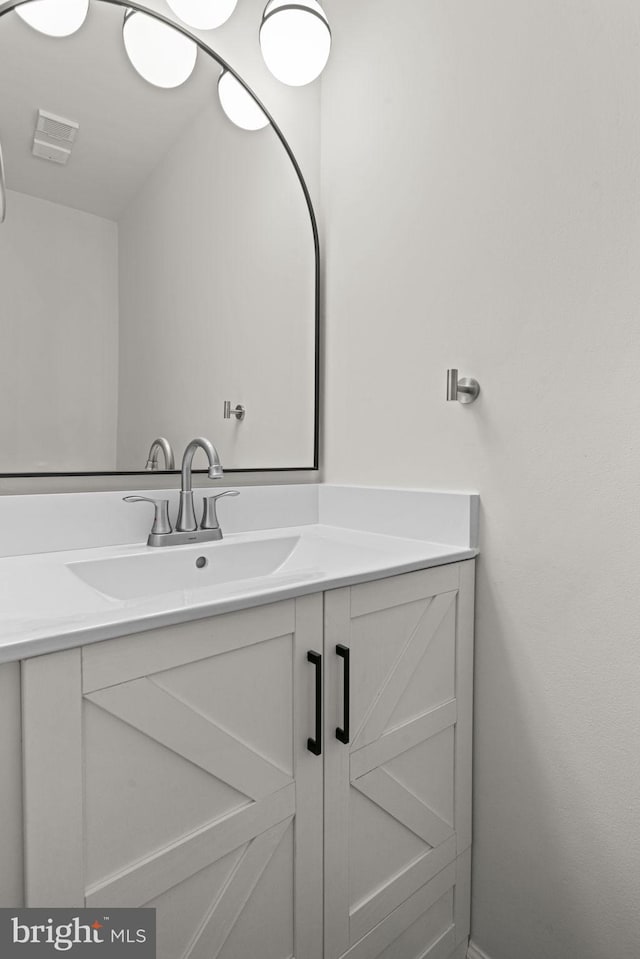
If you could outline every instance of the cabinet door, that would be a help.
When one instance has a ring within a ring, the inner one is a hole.
[[[405,959],[450,956],[468,930],[467,892],[455,890],[460,876],[468,883],[470,831],[470,799],[473,564],[464,562],[325,593],[326,729],[325,782],[325,956],[334,959],[345,954],[354,959],[401,956]],[[346,656],[350,667],[349,743],[341,742],[336,731],[346,726],[344,674]]]
[[[322,950],[322,760],[307,750],[307,738],[313,735],[314,667],[307,662],[308,649],[322,650],[322,599],[314,596],[149,632],[29,661],[25,671],[25,765],[27,780],[27,892],[30,905],[152,906],[157,909],[158,959],[320,959]]]
[[[0,768],[2,772],[0,776],[0,906],[9,908],[20,907],[23,902],[22,778],[21,737],[20,667],[18,663],[0,665]]]

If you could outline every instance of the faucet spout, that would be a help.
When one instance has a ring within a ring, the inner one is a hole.
[[[165,470],[170,471],[175,470],[175,463],[173,450],[169,441],[164,437],[159,437],[151,444],[145,469],[147,471],[158,471],[159,467],[158,462],[158,456],[161,451],[163,453],[165,464]]]
[[[182,491],[185,492],[192,490],[192,464],[195,453],[200,447],[207,456],[209,466],[208,475],[210,479],[217,479],[222,477],[223,472],[217,450],[209,440],[203,437],[199,437],[192,440],[186,447],[183,457],[181,470],[182,478]]]
[[[184,452],[181,470],[182,483],[181,487],[179,512],[176,530],[183,532],[195,531],[197,527],[194,508],[192,485],[192,463],[196,451],[200,447],[205,453],[209,463],[208,476],[211,480],[222,478],[223,472],[217,450],[209,440],[201,436],[192,440],[187,446]]]

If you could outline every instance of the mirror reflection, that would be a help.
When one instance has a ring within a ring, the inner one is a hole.
[[[81,28],[71,35],[53,38],[35,30],[15,10],[0,18],[0,135],[6,179],[6,219],[0,226],[0,384],[0,473],[126,472],[165,468],[170,453],[154,440],[165,439],[178,459],[191,437],[204,434],[214,441],[225,469],[312,468],[315,448],[315,258],[309,214],[295,170],[273,130],[252,100],[245,130],[229,122],[217,91],[222,67],[202,50],[179,85],[159,87],[145,81],[128,57],[123,40],[124,7],[92,0]],[[229,99],[247,96],[230,85]]]

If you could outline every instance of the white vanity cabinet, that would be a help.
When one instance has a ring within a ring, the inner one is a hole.
[[[428,959],[462,958],[469,924],[473,561],[467,561],[132,635],[26,660],[22,666],[26,899],[28,905],[154,906],[157,910],[158,959]]]

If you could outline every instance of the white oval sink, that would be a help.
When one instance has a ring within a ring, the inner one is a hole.
[[[67,564],[67,569],[91,587],[112,598],[126,600],[176,591],[211,587],[225,583],[268,576],[282,566],[299,542],[300,536],[285,536],[239,543],[225,542],[184,547],[167,547],[136,554]]]

